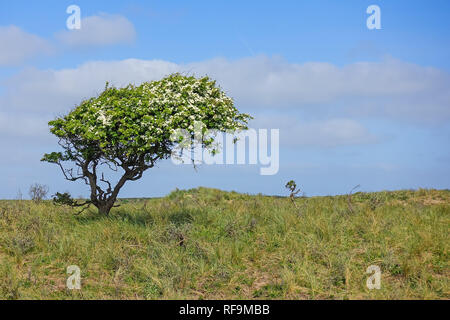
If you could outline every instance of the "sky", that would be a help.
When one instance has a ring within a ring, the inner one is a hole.
[[[50,193],[69,191],[73,196],[88,196],[87,185],[64,180],[58,167],[39,161],[45,152],[59,151],[56,138],[49,133],[47,122],[65,114],[84,99],[99,94],[107,81],[117,86],[156,80],[174,72],[213,77],[233,100],[239,110],[253,115],[250,128],[279,129],[279,170],[274,175],[260,175],[261,164],[200,165],[196,170],[190,165],[176,165],[167,160],[148,170],[139,181],[127,183],[120,193],[121,197],[151,197],[165,195],[176,188],[183,189],[202,186],[255,194],[286,195],[284,184],[293,178],[306,196],[344,194],[359,184],[362,191],[428,188],[450,189],[450,18],[450,2],[358,0],[336,1],[311,0],[301,1],[10,1],[0,0],[0,199],[15,199],[20,192],[26,197],[30,184],[37,183],[49,185]],[[69,30],[65,22],[71,14],[65,11],[71,5],[78,5],[81,15],[81,29]],[[368,29],[369,5],[377,5],[380,10],[380,29]]]

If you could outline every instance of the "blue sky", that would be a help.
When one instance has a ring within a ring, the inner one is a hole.
[[[259,176],[259,165],[202,166],[196,171],[190,166],[178,166],[165,162],[147,172],[140,181],[129,183],[122,191],[121,196],[161,196],[176,188],[205,186],[251,193],[283,194],[286,181],[294,178],[308,196],[345,193],[358,183],[366,191],[418,188],[450,188],[450,172],[450,25],[448,1],[299,1],[292,1],[37,1],[0,2],[0,142],[3,155],[0,160],[0,198],[15,198],[19,189],[26,195],[30,183],[38,182],[49,185],[52,192],[68,190],[75,195],[87,195],[86,185],[64,181],[57,167],[38,162],[43,153],[56,150],[56,140],[50,136],[46,123],[54,117],[65,113],[84,98],[97,94],[108,80],[117,85],[158,79],[170,72],[179,71],[211,75],[234,98],[239,109],[254,115],[253,128],[280,128],[280,169],[276,175]],[[81,31],[71,31],[66,28],[67,8],[72,3],[81,8]],[[366,26],[367,6],[377,4],[381,11],[381,30],[369,30]]]

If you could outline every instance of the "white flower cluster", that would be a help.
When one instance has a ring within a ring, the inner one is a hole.
[[[99,116],[98,115],[98,120],[101,121],[104,126],[107,126],[111,124],[111,120],[110,117],[107,117],[104,110],[100,109],[98,112]]]

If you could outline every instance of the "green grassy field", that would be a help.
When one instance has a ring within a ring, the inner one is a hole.
[[[187,191],[175,191],[165,198],[142,200],[120,200],[120,208],[115,208],[109,217],[98,216],[94,209],[77,216],[71,208],[54,206],[50,201],[36,203],[29,201],[0,201],[0,299],[274,299],[449,299],[449,263],[450,190],[430,190],[360,193],[353,194],[350,211],[347,196],[296,198],[296,207],[286,198],[247,195],[201,188]],[[82,290],[68,290],[66,267],[76,265],[81,268]],[[381,289],[368,290],[366,269],[370,264],[381,267]]]

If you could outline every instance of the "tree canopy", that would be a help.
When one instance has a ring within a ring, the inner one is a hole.
[[[169,158],[178,141],[174,141],[173,135],[176,130],[184,130],[193,136],[195,122],[201,122],[205,130],[211,130],[233,132],[247,129],[247,122],[251,117],[247,114],[241,113],[235,108],[234,103],[215,82],[208,77],[197,78],[176,73],[157,81],[145,82],[137,86],[131,84],[120,89],[106,84],[104,91],[97,96],[83,101],[66,115],[49,122],[50,132],[59,138],[59,144],[64,151],[45,154],[41,160],[59,165],[66,179],[71,181],[84,180],[91,188],[90,198],[84,205],[94,204],[101,213],[108,214],[115,202],[120,189],[126,182],[140,179],[144,171],[154,166],[157,161]],[[98,169],[102,165],[106,165],[113,171],[123,170],[123,174],[115,186],[105,179],[103,172]],[[67,169],[62,165],[67,161],[78,167],[75,173],[73,167]],[[212,141],[204,140],[202,145],[207,148]],[[102,181],[104,190],[100,185]]]

